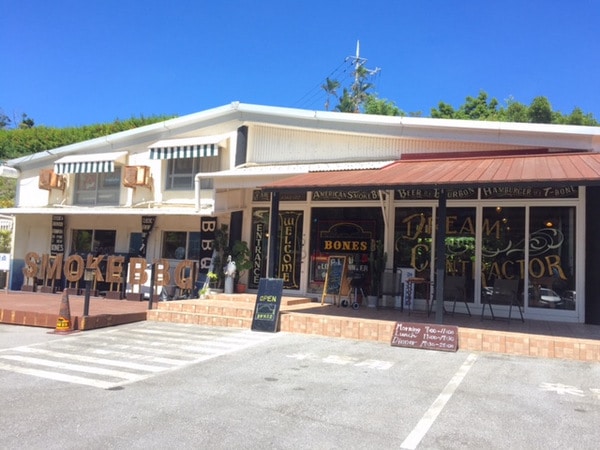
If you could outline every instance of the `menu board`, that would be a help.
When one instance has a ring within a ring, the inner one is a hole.
[[[445,351],[457,351],[458,347],[458,327],[447,325],[416,323],[397,322],[394,329],[391,341],[391,346],[418,348]]]
[[[55,255],[64,253],[64,237],[65,215],[53,215],[52,218],[51,250],[51,255],[55,256]]]
[[[323,287],[322,302],[323,305],[326,296],[331,295],[337,298],[341,295],[342,284],[345,278],[346,264],[346,256],[328,256],[327,270]]]
[[[260,278],[256,302],[253,317],[251,328],[254,331],[276,332],[278,323],[280,306],[281,302],[283,287],[283,279],[267,278]]]

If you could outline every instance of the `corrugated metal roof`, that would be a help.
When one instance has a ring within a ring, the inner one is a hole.
[[[261,188],[271,191],[338,189],[391,189],[401,187],[481,187],[500,184],[539,185],[557,184],[600,185],[600,153],[572,153],[570,154],[552,154],[528,156],[513,156],[481,158],[412,160],[395,162],[378,170],[365,170],[311,173],[295,176],[271,183]]]
[[[395,162],[389,160],[387,161],[369,161],[336,163],[320,163],[298,164],[287,164],[251,165],[243,166],[228,170],[216,172],[199,174],[203,178],[226,178],[239,176],[244,177],[268,175],[285,175],[302,174],[312,172],[347,171],[366,169],[377,169]]]

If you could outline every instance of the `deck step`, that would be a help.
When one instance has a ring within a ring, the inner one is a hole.
[[[147,320],[167,322],[243,328],[251,328],[252,320],[256,298],[255,294],[214,294],[205,299],[157,302],[155,308],[147,311]],[[283,297],[281,303],[283,307],[294,306],[311,303],[311,298]]]

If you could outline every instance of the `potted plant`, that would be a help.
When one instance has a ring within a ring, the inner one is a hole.
[[[237,270],[235,278],[236,292],[240,293],[246,291],[246,285],[239,281],[252,266],[251,254],[247,242],[238,240],[233,245],[231,250],[232,260],[236,265],[236,270]]]
[[[381,280],[386,266],[387,258],[387,253],[384,252],[383,244],[381,240],[372,240],[371,247],[371,251],[369,257],[369,276],[370,284],[368,298],[368,307],[377,307],[379,297],[381,296]]]
[[[199,292],[199,296],[202,300],[209,294],[217,292],[216,290],[219,279],[218,275],[212,271],[207,272],[205,281],[202,287]]]

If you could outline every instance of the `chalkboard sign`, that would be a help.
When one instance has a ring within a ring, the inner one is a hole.
[[[457,351],[458,347],[458,327],[454,326],[433,324],[413,323],[397,322],[394,329],[391,341],[391,346],[418,348],[445,351]]]
[[[331,294],[337,300],[341,294],[342,285],[345,278],[346,264],[346,256],[328,256],[327,271],[325,277],[321,304],[323,304],[326,296]]]
[[[257,297],[253,317],[251,329],[255,331],[276,332],[278,323],[281,300],[283,288],[283,279],[265,278],[260,278],[259,283]]]

